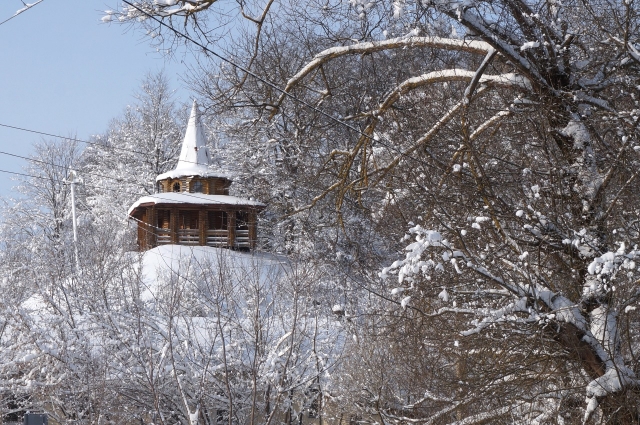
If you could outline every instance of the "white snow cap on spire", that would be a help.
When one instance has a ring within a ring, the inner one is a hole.
[[[226,175],[215,172],[208,171],[209,161],[209,154],[206,145],[205,135],[200,120],[200,116],[197,103],[194,99],[193,105],[184,138],[178,163],[175,169],[157,176],[156,181],[162,180],[166,178],[179,178],[185,176],[220,177],[228,178]]]
[[[204,132],[201,124],[197,102],[194,100],[193,105],[185,134],[179,159],[176,170],[196,168],[202,167],[205,173],[209,163],[209,158],[206,146],[206,142]]]

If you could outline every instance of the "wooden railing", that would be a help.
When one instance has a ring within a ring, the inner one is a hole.
[[[227,229],[220,229],[218,230],[205,230],[205,242],[207,246],[218,247],[229,247],[229,234]],[[185,245],[200,245],[200,236],[199,229],[180,229],[178,232],[178,244]],[[251,248],[251,243],[249,235],[249,230],[236,230],[235,235],[234,248]],[[173,243],[172,240],[171,230],[154,227],[152,229],[156,236],[156,241],[157,245],[164,245]]]
[[[199,234],[199,229],[179,229],[178,232],[178,244],[185,245],[199,245],[200,241]]]
[[[224,247],[228,246],[228,231],[223,229],[219,230],[206,230],[206,245],[216,247]]]
[[[155,228],[154,227],[155,234],[156,232],[156,237],[157,245],[161,245],[170,244],[172,243],[171,237],[171,233],[169,229]]]
[[[235,242],[235,246],[239,248],[250,248],[250,244],[249,231],[248,229],[246,230],[236,230]]]

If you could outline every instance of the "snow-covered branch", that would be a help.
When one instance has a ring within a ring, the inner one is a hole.
[[[318,68],[325,63],[337,58],[347,55],[356,55],[396,49],[411,48],[429,48],[462,51],[474,54],[485,55],[492,47],[488,44],[480,41],[455,39],[436,37],[423,37],[411,36],[379,41],[359,43],[346,46],[335,47],[327,49],[319,53],[293,76],[288,81],[283,91],[288,92],[306,76],[314,70]],[[285,95],[280,96],[277,104],[281,103]]]

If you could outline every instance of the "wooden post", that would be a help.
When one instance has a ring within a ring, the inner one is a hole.
[[[143,251],[145,251],[151,248],[150,244],[149,231],[149,224],[148,226],[150,211],[148,208],[143,211],[138,224],[139,233],[138,237],[140,249]]]
[[[228,220],[227,229],[228,227],[228,247],[230,248],[234,248],[235,243],[236,229],[236,212],[234,211],[229,211],[231,212],[227,212]]]
[[[207,225],[206,221],[207,217],[207,211],[203,208],[202,207],[199,211],[199,218],[198,222],[199,226],[199,245],[204,246],[206,245],[206,233]]]
[[[157,216],[156,210],[154,206],[147,208],[147,214],[146,235],[147,245],[146,249],[153,248],[157,246],[157,236],[156,232]]]
[[[252,251],[255,247],[257,240],[257,214],[255,210],[250,210],[248,214],[248,221],[249,238],[250,248]]]
[[[145,231],[145,225],[142,221],[137,221],[138,241],[138,246],[140,250],[140,251],[144,251],[148,248],[144,245],[146,245],[146,241],[147,241],[145,237],[146,232]]]
[[[170,219],[170,230],[171,242],[174,244],[178,244],[178,209],[174,207],[175,208],[171,208]]]

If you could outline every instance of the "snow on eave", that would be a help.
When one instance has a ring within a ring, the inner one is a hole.
[[[205,205],[220,205],[241,206],[261,209],[267,206],[260,202],[227,195],[209,195],[198,193],[172,193],[163,193],[152,195],[142,197],[129,208],[128,213],[130,215],[140,206],[144,204],[182,204]]]

